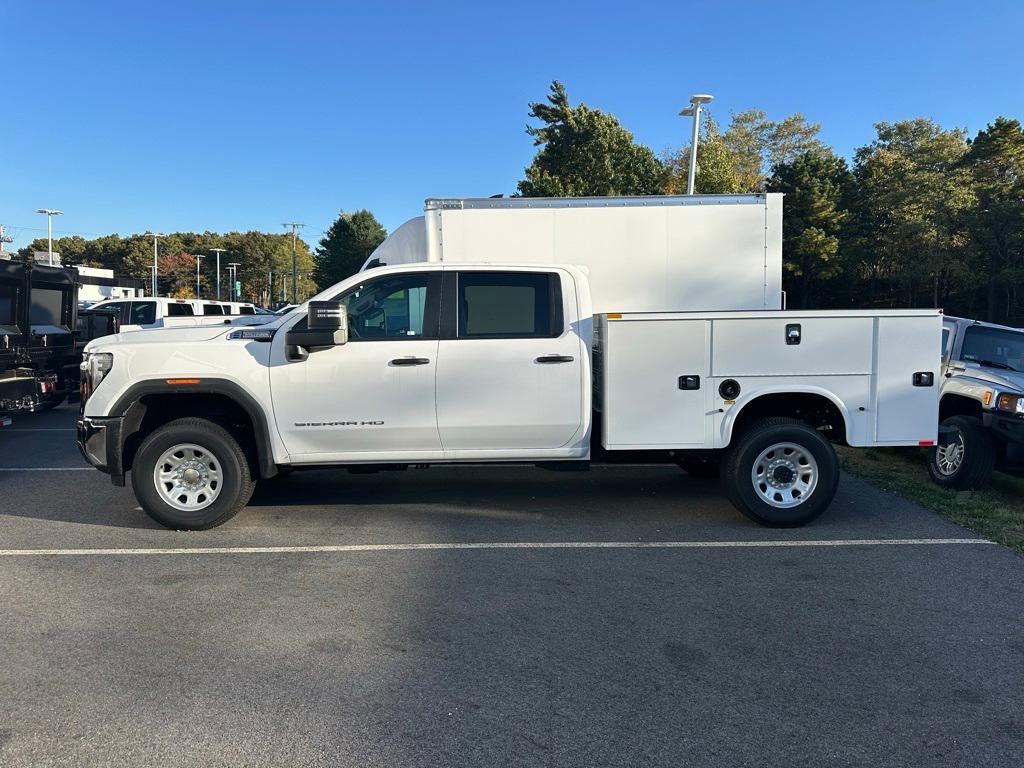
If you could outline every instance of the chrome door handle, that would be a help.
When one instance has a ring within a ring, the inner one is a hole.
[[[541,356],[535,359],[535,363],[546,364],[552,364],[573,362],[574,358],[573,356],[561,355],[544,355],[546,356]]]
[[[400,358],[392,359],[389,364],[395,366],[413,366],[429,364],[430,360],[428,358],[412,357],[404,357]]]

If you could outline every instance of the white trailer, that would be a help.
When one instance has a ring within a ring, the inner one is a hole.
[[[572,198],[431,198],[425,202],[425,215],[406,222],[379,246],[366,262],[368,266],[408,264],[420,262],[573,265],[586,269],[595,312],[773,310],[784,309],[782,286],[782,194],[732,195]]]

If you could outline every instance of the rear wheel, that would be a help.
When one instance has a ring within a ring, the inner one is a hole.
[[[839,477],[838,459],[832,446],[818,431],[803,423],[790,418],[768,418],[755,423],[737,438],[722,463],[721,476],[726,494],[739,511],[759,524],[770,527],[795,527],[803,525],[820,516],[832,501],[837,489]]]
[[[955,431],[947,445],[936,446],[929,451],[928,465],[929,473],[934,482],[946,488],[961,490],[985,487],[989,484],[996,460],[996,451],[991,437],[979,419],[967,416],[954,416],[943,421],[942,425]]]
[[[137,499],[145,512],[163,526],[180,530],[200,530],[218,526],[234,516],[248,501],[252,494],[254,485],[245,453],[239,444],[223,427],[204,419],[187,418],[170,422],[151,433],[141,444],[132,466],[132,484]]]

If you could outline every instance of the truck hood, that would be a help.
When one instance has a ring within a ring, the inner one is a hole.
[[[86,345],[84,352],[97,352],[127,344],[177,344],[213,340],[224,336],[235,329],[229,325],[208,325],[127,331],[94,339]]]
[[[986,367],[975,368],[969,366],[964,375],[968,376],[977,380],[988,383],[1003,391],[1010,390],[1017,392],[1024,392],[1024,372],[1014,372]]]

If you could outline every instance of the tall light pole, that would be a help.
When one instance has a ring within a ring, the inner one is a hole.
[[[690,106],[678,113],[682,116],[692,116],[693,122],[689,168],[687,180],[687,195],[694,195],[695,181],[697,170],[697,153],[700,123],[700,116],[703,104],[707,104],[713,102],[713,96],[706,94],[695,94],[690,97]]]
[[[196,260],[196,298],[199,299],[201,298],[200,265],[201,261],[205,256],[200,254],[192,254]]]
[[[231,281],[229,293],[230,299],[232,301],[236,301],[240,300],[239,296],[236,294],[237,272],[237,268],[241,264],[237,262],[231,262],[227,265],[231,273]]]
[[[152,296],[156,297],[158,293],[157,279],[158,277],[158,238],[163,237],[163,234],[146,231],[143,236],[153,236],[153,255],[152,278]]]
[[[218,248],[209,248],[210,251],[216,253],[216,297],[218,301],[221,299],[220,274],[220,259],[221,253],[226,253],[228,249]]]
[[[286,228],[291,227],[292,243],[292,283],[291,304],[297,303],[296,298],[297,255],[296,243],[297,233],[297,229],[305,226],[304,224],[291,222],[293,223],[283,223],[282,226]]]
[[[53,262],[52,239],[52,217],[56,215],[61,215],[64,213],[59,210],[45,208],[37,209],[37,213],[43,214],[47,216],[48,248],[48,262],[51,266]]]

